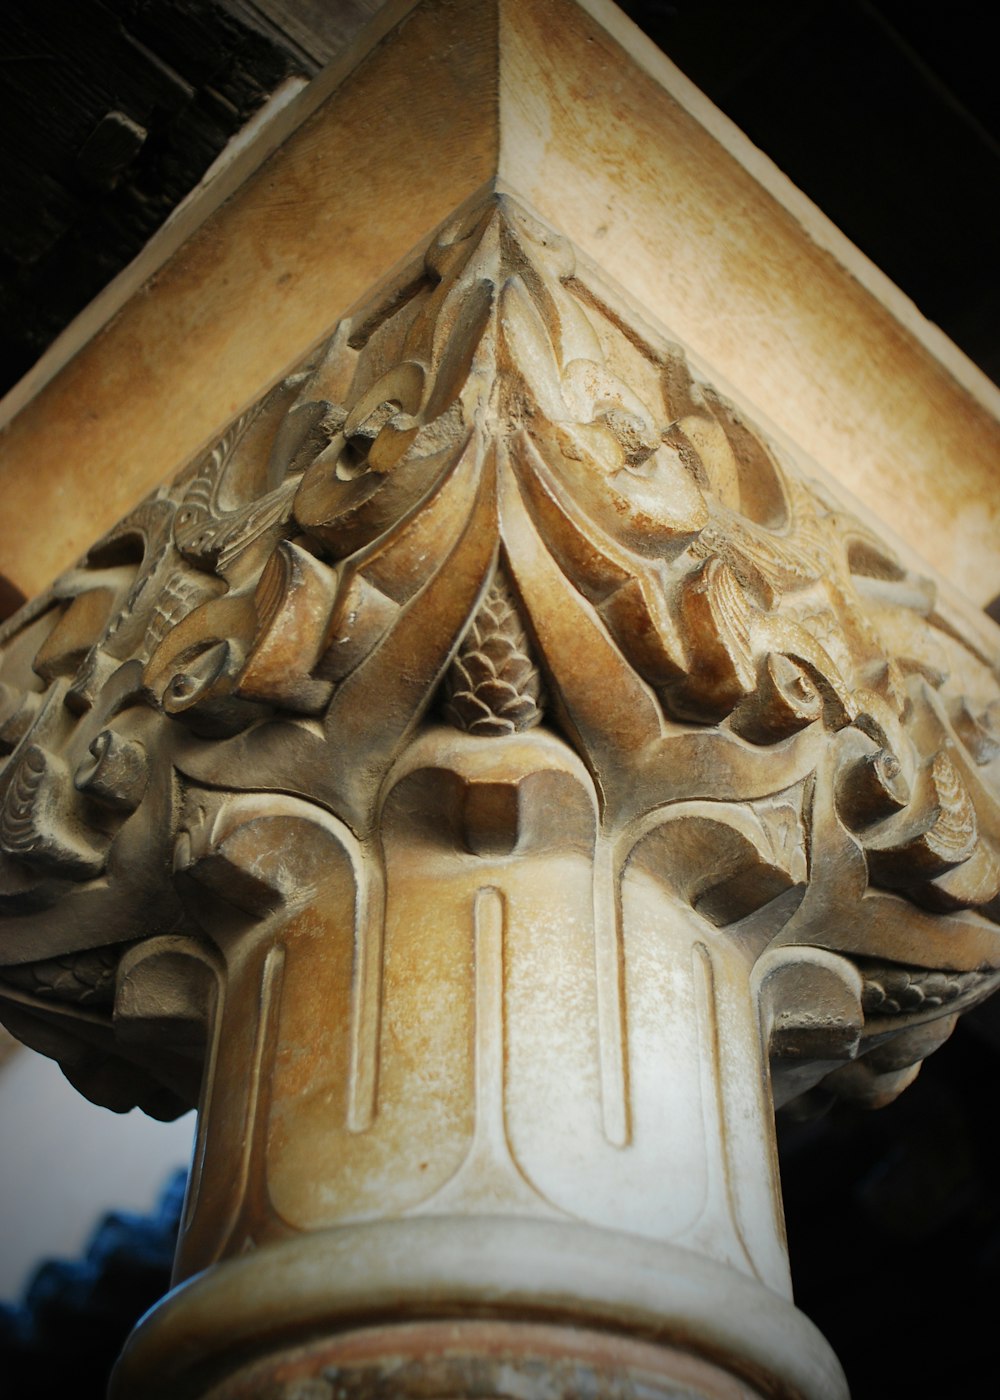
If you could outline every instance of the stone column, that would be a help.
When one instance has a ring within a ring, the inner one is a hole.
[[[965,1009],[1000,981],[998,638],[815,477],[805,455],[781,444],[539,214],[492,181],[455,210],[307,356],[3,630],[0,1003],[6,1023],[99,1101],[168,1116],[199,1100],[200,1130],[173,1291],[133,1334],[111,1386],[115,1400],[325,1400],[381,1396],[844,1397],[838,1362],[791,1300],[774,1150],[773,1106],[816,1091],[882,1103],[901,1090]]]

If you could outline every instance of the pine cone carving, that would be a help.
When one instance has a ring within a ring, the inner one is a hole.
[[[458,728],[479,736],[501,736],[528,730],[542,721],[543,688],[510,589],[502,575],[498,573],[477,612],[445,679],[445,717]]]

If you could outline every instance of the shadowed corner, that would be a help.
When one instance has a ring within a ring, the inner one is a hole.
[[[26,595],[2,573],[0,573],[0,622],[4,621],[15,613],[26,601]]]

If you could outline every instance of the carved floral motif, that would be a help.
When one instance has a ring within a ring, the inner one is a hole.
[[[666,341],[576,263],[568,243],[499,196],[441,232],[418,267],[340,327],[318,355],[242,415],[178,481],[154,494],[3,630],[0,702],[0,979],[16,1033],[57,1054],[82,1035],[128,1066],[130,1093],[185,1096],[179,1062],[200,1056],[199,1046],[139,1051],[96,1011],[118,952],[142,939],[206,940],[188,877],[255,919],[296,897],[235,844],[247,801],[290,801],[374,850],[391,773],[421,732],[450,723],[487,745],[540,725],[560,735],[587,768],[599,799],[601,837],[619,867],[642,861],[713,930],[729,929],[774,976],[803,950],[819,950],[809,967],[863,969],[856,1033],[832,1059],[883,1045],[886,1035],[981,999],[1000,978],[1000,737],[997,646],[939,604],[934,587],[782,455]],[[517,841],[516,799],[470,796],[463,819],[492,852]],[[775,1003],[776,1055],[830,1067],[831,1056],[809,1041],[809,1013]],[[106,1094],[104,1060],[86,1091]],[[359,1006],[378,994],[362,970]],[[201,971],[190,996],[206,1005]]]

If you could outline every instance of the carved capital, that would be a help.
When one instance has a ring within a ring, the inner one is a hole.
[[[682,351],[620,304],[560,236],[499,195],[443,229],[420,264],[337,329],[326,348],[232,425],[209,453],[141,506],[4,631],[2,850],[6,982],[24,1017],[53,1018],[72,1037],[75,997],[47,967],[103,957],[146,936],[205,936],[177,889],[189,838],[184,815],[206,793],[293,793],[367,842],[377,835],[393,767],[419,732],[444,723],[485,739],[540,728],[562,738],[588,771],[617,876],[637,860],[712,929],[728,929],[753,959],[763,957],[783,1061],[801,1058],[816,1026],[809,994],[797,948],[824,949],[844,959],[843,978],[858,994],[856,1052],[984,996],[1000,963],[997,775],[1000,726],[996,657],[937,609],[934,583],[906,569],[873,529],[847,514],[689,365]],[[476,842],[516,844],[515,781],[469,799]],[[249,888],[220,855],[215,883],[231,892]]]
[[[99,1101],[169,1114],[189,1106],[207,1061],[201,1156],[180,1268],[185,1273],[254,1246],[368,1220],[500,1214],[566,1221],[699,1251],[780,1292],[787,1280],[768,1130],[743,1124],[745,1106],[768,1118],[757,1068],[769,1045],[778,1104],[816,1086],[877,1104],[897,1093],[962,1012],[1000,981],[1000,688],[996,637],[954,616],[869,525],[852,516],[547,227],[508,196],[492,195],[439,230],[422,258],[343,323],[315,355],[233,423],[211,450],[147,500],[3,630],[0,805],[0,998],[12,1031],[64,1063],[77,1084]]]

